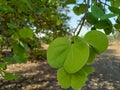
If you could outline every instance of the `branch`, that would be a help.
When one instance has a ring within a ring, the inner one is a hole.
[[[107,6],[111,6],[107,4],[106,5],[106,0],[105,1],[105,3],[100,0],[98,0],[99,2]]]
[[[74,35],[80,25],[82,20],[81,20],[77,26],[74,31]]]
[[[91,1],[88,0],[86,6],[87,6],[86,11],[81,21],[78,25],[77,27],[79,27],[80,23],[81,25],[76,35],[77,37],[79,35],[81,31],[83,26],[86,19],[87,11],[88,13],[89,3]],[[76,29],[77,31],[77,28]]]

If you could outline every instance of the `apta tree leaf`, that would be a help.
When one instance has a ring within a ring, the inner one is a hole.
[[[71,85],[74,90],[80,90],[80,88],[82,88],[87,80],[87,77],[85,73],[81,70],[81,71],[78,72],[72,75],[71,81]]]
[[[71,45],[70,49],[66,58],[64,65],[65,70],[69,73],[74,73],[80,70],[86,63],[88,59],[89,55],[89,47],[87,43],[82,40],[78,41],[80,42],[75,42],[75,43]]]
[[[70,43],[68,39],[63,37],[59,38],[58,38],[53,41],[49,47],[47,53],[47,59],[50,66],[55,68],[59,68],[63,66],[65,60],[68,53],[70,47]]]
[[[70,87],[71,85],[71,75],[66,72],[63,68],[60,68],[57,72],[57,77],[59,84],[63,87],[61,88],[66,88],[66,89]]]
[[[101,54],[102,53],[107,49],[108,45],[108,41],[107,36],[103,33],[99,31],[94,30],[89,32],[83,37],[89,42],[89,43],[96,51],[96,53]]]

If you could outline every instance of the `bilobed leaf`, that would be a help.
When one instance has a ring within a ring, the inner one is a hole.
[[[93,48],[91,46],[90,48],[89,52],[90,50],[89,57],[87,63],[89,64],[93,63],[93,62],[95,59],[96,54]]]
[[[32,29],[25,27],[23,29],[19,30],[19,33],[20,37],[25,39],[28,38],[32,38],[34,35],[34,33]]]
[[[75,6],[74,5],[73,10],[76,15],[79,15],[85,13],[87,6],[85,4],[81,4],[79,6]]]
[[[86,16],[87,22],[88,22],[93,25],[97,23],[98,21],[98,20],[93,14],[89,12],[89,14],[88,12]]]
[[[102,9],[96,5],[94,4],[91,9],[91,13],[96,17],[99,18],[104,15],[104,13]]]
[[[107,36],[103,33],[99,31],[94,30],[89,32],[84,36],[84,37],[94,49],[95,49],[96,53],[100,54],[106,50],[108,46],[108,41]]]
[[[78,72],[72,75],[71,81],[71,85],[74,90],[80,90],[84,85],[87,80],[87,77],[85,73],[81,70],[81,71]]]
[[[86,42],[85,42],[82,40],[78,41],[80,42],[75,42],[75,43],[71,45],[70,49],[67,56],[65,60],[64,67],[65,70],[69,73],[74,73],[80,70],[86,63],[88,59],[89,55],[89,47]]]
[[[78,6],[74,6],[73,9],[73,10],[76,15],[80,15],[81,13],[79,11],[79,7]]]
[[[57,72],[57,78],[59,83],[62,87],[63,88],[67,89],[68,88],[71,86],[71,75],[66,72],[63,68],[60,68]]]
[[[50,66],[55,68],[59,68],[63,66],[65,60],[68,53],[70,47],[70,43],[68,39],[64,37],[60,37],[62,38],[58,38],[53,41],[49,47],[47,53],[47,59]]]

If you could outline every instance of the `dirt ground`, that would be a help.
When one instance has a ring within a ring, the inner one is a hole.
[[[62,89],[57,82],[56,75],[56,69],[54,69],[50,67],[49,66],[45,60],[38,62],[28,62],[24,64],[15,64],[9,65],[7,70],[14,73],[18,74],[20,76],[19,80],[13,81],[8,81],[1,78],[0,81],[0,90],[64,90],[66,89]],[[83,90],[120,90],[120,43],[110,43],[108,50],[103,54],[99,56],[98,55],[94,64],[91,65],[94,67],[95,67],[95,72],[87,77],[90,79],[87,81],[85,85],[82,89]],[[70,90],[72,89],[67,89]]]

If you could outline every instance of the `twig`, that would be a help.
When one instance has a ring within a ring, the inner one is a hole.
[[[77,37],[79,35],[81,31],[83,26],[86,19],[87,11],[88,13],[89,3],[91,1],[88,0],[86,6],[87,6],[86,11],[80,23],[79,22],[79,26],[81,24],[81,25],[76,35]],[[82,22],[83,23],[81,23],[81,22]]]
[[[100,0],[98,0],[99,2],[107,6],[111,6],[107,4],[106,5],[106,0],[105,3]]]
[[[106,5],[106,3],[107,1],[105,0],[104,9]]]
[[[74,35],[80,25],[82,20],[81,20],[77,26],[74,31]]]

